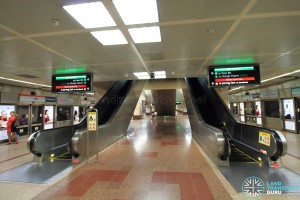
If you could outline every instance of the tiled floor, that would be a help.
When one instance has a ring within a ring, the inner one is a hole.
[[[178,118],[168,117],[162,117],[154,119],[148,118],[132,121],[131,126],[134,127],[134,132],[109,147],[99,154],[100,163],[95,163],[95,158],[90,159],[88,163],[81,164],[70,173],[53,183],[46,185],[11,183],[0,183],[0,199],[29,199],[40,200],[47,199],[70,200],[77,199],[84,200],[88,199],[113,200],[181,200],[214,199],[248,199],[242,194],[237,194],[224,177],[206,156],[203,151],[192,139],[187,116],[179,116]],[[26,143],[24,139],[20,144],[7,146],[2,144],[0,146],[0,170],[4,171],[25,162],[31,161],[32,156],[27,154]],[[300,139],[298,135],[285,133],[290,147],[288,150],[287,159],[283,158],[283,164],[288,168],[299,173],[300,169],[300,147],[299,143]],[[264,196],[260,199],[300,199],[300,195],[283,195],[281,196]]]

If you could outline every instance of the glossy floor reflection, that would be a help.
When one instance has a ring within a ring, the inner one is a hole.
[[[100,164],[93,163],[93,158],[89,162],[34,198],[35,199],[92,199],[123,200],[127,199],[134,200],[186,200],[209,199],[232,199],[201,154],[192,140],[187,117],[183,116],[179,118],[171,117],[158,117],[154,119],[148,118],[143,120],[133,121],[130,126],[134,127],[134,131],[129,133],[127,137],[119,141],[104,151],[100,153]]]
[[[48,184],[36,184],[12,182],[0,182],[0,199],[11,200],[47,199],[52,200],[85,200],[89,199],[100,200],[179,200],[184,199],[188,200],[201,199],[244,199],[250,200],[242,193],[237,193],[218,169],[205,154],[192,138],[188,117],[180,114],[178,118],[172,117],[158,117],[154,119],[147,117],[141,120],[133,120],[130,125],[128,135],[103,151],[99,155],[100,163],[95,163],[95,158],[90,159],[88,163],[80,164],[70,173]],[[26,145],[26,138],[17,145],[10,145],[0,144],[0,173],[32,161],[32,155],[28,151]],[[283,166],[299,174],[300,170],[300,135],[284,132],[288,142],[288,148],[287,155],[282,158]],[[274,199],[295,200],[300,199],[300,194],[286,194],[284,195],[263,195],[258,199]]]

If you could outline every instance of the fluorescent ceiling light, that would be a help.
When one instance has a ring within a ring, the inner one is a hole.
[[[150,79],[150,77],[148,73],[146,72],[134,72],[133,74],[139,79]]]
[[[155,75],[155,79],[162,79],[166,78],[166,75]]]
[[[153,73],[156,75],[166,75],[166,72],[164,71],[154,71]]]
[[[80,23],[83,27],[88,28],[105,27],[116,26],[115,22],[114,21],[104,6],[102,2],[93,2],[91,3],[87,3],[79,4],[64,6],[63,7],[66,11]]]
[[[159,21],[158,17],[158,13],[157,4],[156,0],[113,0],[113,2],[121,17],[123,21],[126,25],[139,24],[150,23]]]
[[[129,32],[135,43],[144,43],[157,42],[161,42],[161,39],[160,28],[157,26],[153,27],[136,28],[128,29]]]
[[[2,77],[0,77],[0,79],[12,81],[22,83],[34,85],[38,86],[47,87],[52,87],[52,86],[40,84],[31,82],[23,81],[15,79],[8,78]]]
[[[128,44],[127,40],[125,38],[120,30],[108,30],[106,31],[99,31],[91,32],[91,33],[98,41],[104,45],[113,45]]]
[[[146,72],[134,72],[133,74],[138,77],[139,76],[146,76],[150,75]]]
[[[279,78],[290,75],[296,73],[300,72],[300,70],[298,70],[291,72],[287,73],[274,77],[260,81],[263,82],[261,83],[265,82]]]
[[[150,76],[148,75],[146,76],[137,76],[138,79],[150,79]]]

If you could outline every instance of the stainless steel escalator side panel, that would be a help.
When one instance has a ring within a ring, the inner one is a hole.
[[[40,154],[48,153],[49,151],[54,150],[68,144],[68,143],[71,139],[71,135],[66,133],[72,133],[73,131],[73,127],[71,126],[66,126],[68,127],[63,127],[45,130],[35,132],[28,138],[27,142],[27,146],[28,150],[34,154],[36,154],[33,152],[37,152]],[[33,143],[35,144],[30,144]]]
[[[208,124],[204,122],[200,112],[195,109],[194,104],[195,100],[193,99],[186,83],[182,79],[182,84],[183,92],[188,114],[193,136],[197,142],[216,165],[217,166],[229,166],[229,159],[225,160],[220,159],[223,154],[224,156],[225,139],[221,130]]]
[[[78,161],[82,162],[97,154],[99,152],[113,143],[125,136],[126,136],[127,130],[131,120],[133,113],[142,91],[145,83],[145,81],[136,81],[132,86],[129,92],[119,110],[115,114],[115,115],[110,118],[108,122],[98,127],[98,137],[96,132],[89,132],[85,129],[77,130],[72,138],[72,148],[74,153],[78,155]],[[99,109],[98,112],[102,112]]]

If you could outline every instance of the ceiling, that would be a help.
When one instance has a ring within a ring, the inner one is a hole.
[[[61,7],[70,2],[84,2],[88,0],[49,0],[45,1],[37,0],[0,0],[0,76],[19,79],[38,83],[51,85],[51,75],[67,70],[64,72],[84,71],[94,73],[94,82],[136,79],[132,72],[146,72],[165,70],[168,78],[177,78],[207,75],[207,67],[214,64],[230,64],[243,62],[260,64],[261,78],[264,79],[300,69],[300,0],[295,0],[189,0],[157,0],[159,16],[159,22],[155,23],[125,26],[111,0],[103,0],[104,4],[129,43],[125,45],[104,46],[97,41],[89,32],[97,30],[115,29],[116,27],[85,29]],[[135,44],[128,32],[128,28],[148,26],[159,25],[161,32],[162,42],[156,43]],[[59,26],[55,26],[52,21],[54,18],[60,21]],[[9,81],[1,81],[9,84]],[[300,72],[296,76],[300,76]]]

